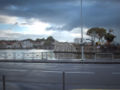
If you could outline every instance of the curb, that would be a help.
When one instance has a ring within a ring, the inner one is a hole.
[[[38,61],[33,60],[35,61],[29,61],[21,60],[17,61],[13,60],[0,60],[0,62],[4,62],[13,63],[50,63],[63,64],[120,64],[120,60],[119,62],[115,61],[108,62],[107,60],[107,62],[103,61],[56,61],[54,60],[55,61],[51,60],[47,61],[48,60],[44,61],[46,60],[42,61],[44,60]]]

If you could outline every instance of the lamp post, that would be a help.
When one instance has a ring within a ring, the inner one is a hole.
[[[81,60],[85,60],[84,55],[84,48],[83,35],[83,14],[81,13],[83,13],[82,9],[82,5],[83,1],[81,0],[81,8],[80,12],[81,10],[80,14],[81,20],[80,19],[81,29],[81,45],[82,43],[81,50]]]

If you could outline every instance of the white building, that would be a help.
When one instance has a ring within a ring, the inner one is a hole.
[[[12,44],[13,49],[14,48],[22,48],[21,45],[21,43],[19,41]]]
[[[74,51],[75,53],[76,49],[75,46],[73,44],[65,42],[55,42],[55,46],[54,51],[63,51],[67,52],[65,51],[69,52],[73,52]]]
[[[74,41],[75,44],[80,44],[81,42],[81,38],[75,38]]]
[[[75,44],[81,44],[82,40],[82,38],[75,38],[74,41]],[[83,39],[83,43],[89,42],[85,39]]]
[[[6,48],[12,48],[14,47],[10,44],[6,45]]]
[[[33,46],[33,41],[28,39],[26,40],[21,41],[21,44],[22,48],[32,48]]]

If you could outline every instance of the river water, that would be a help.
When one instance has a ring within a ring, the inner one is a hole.
[[[8,49],[10,50],[4,49],[6,50],[0,50],[0,60],[63,60],[67,59],[68,60],[73,59],[71,60],[76,59],[81,59],[81,55],[80,53],[70,52],[66,52],[68,53],[64,52],[56,52],[56,53],[52,50],[37,49],[19,50],[21,49],[16,50],[12,50]],[[108,59],[109,60],[113,58],[114,57],[113,54],[109,53],[97,54],[96,55],[92,53],[85,53],[85,58],[88,59],[95,59],[95,58],[96,57],[96,59]]]
[[[0,50],[0,59],[11,60],[11,59],[14,60],[43,60],[44,59],[51,60],[66,59],[80,59],[80,55],[76,53],[54,53],[54,51],[52,50],[48,50],[36,49],[33,49],[29,50]]]

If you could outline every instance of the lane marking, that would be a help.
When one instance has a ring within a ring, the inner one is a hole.
[[[112,74],[116,74],[120,75],[120,72],[112,72]]]
[[[95,72],[67,72],[65,73],[76,74],[95,74]]]
[[[0,69],[0,71],[18,71],[16,72],[21,71],[27,71],[29,70],[25,70],[21,69],[22,70],[16,69]]]
[[[7,69],[3,68],[5,69],[0,69],[0,71],[11,71],[15,72],[13,71],[18,72],[24,72],[28,71],[32,72],[36,71],[43,72],[49,72],[58,73],[62,73],[63,71],[58,71],[56,70],[57,71],[47,70],[36,70],[24,69]],[[95,74],[95,72],[70,72],[64,71],[65,73],[68,74],[66,73],[71,74]]]
[[[120,89],[71,89],[74,90],[120,90]]]
[[[24,69],[26,70],[20,69],[0,69],[0,71],[5,71],[12,72],[10,71],[15,72],[46,72],[50,73],[48,72],[55,73],[62,73],[62,71],[54,71],[50,70],[52,71],[46,70],[28,70]]]

